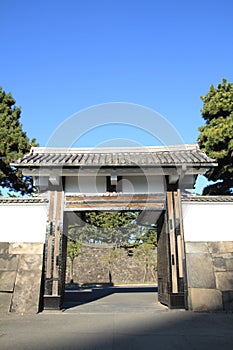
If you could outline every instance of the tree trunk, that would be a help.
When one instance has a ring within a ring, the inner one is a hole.
[[[74,259],[70,259],[71,264],[70,267],[70,284],[73,284],[74,280],[73,282],[73,273],[74,263]]]

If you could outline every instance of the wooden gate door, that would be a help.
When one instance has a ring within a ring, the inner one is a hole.
[[[187,291],[186,284],[185,263],[184,242],[183,237],[182,218],[179,191],[168,191],[166,195],[166,210],[162,214],[158,222],[158,298],[160,302],[166,305],[170,308],[187,308]]]

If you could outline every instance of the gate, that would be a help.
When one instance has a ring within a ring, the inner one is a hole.
[[[214,159],[210,158],[199,149],[197,145],[174,145],[170,146],[135,147],[123,148],[96,148],[90,149],[33,147],[28,155],[21,158],[11,165],[21,170],[24,176],[34,176],[35,185],[40,187],[49,197],[48,224],[44,269],[44,308],[60,308],[64,292],[65,250],[66,243],[63,231],[63,223],[64,211],[86,210],[91,206],[95,210],[148,210],[163,212],[159,222],[159,240],[158,244],[159,264],[159,300],[172,308],[186,308],[187,293],[186,289],[184,242],[179,188],[193,188],[193,181],[197,175],[205,172],[207,168],[217,165]],[[124,185],[121,189],[117,187],[123,179]],[[163,206],[166,201],[166,208]]]
[[[165,207],[163,201],[164,197],[156,196],[157,204],[154,198],[146,204],[152,208],[156,206],[162,212],[157,222],[158,236],[158,300],[170,308],[187,308],[187,297],[185,259],[181,207],[179,190],[175,191],[170,191],[166,192]],[[66,236],[64,235],[66,228],[63,229],[64,199],[62,192],[58,191],[50,192],[50,216],[49,214],[50,223],[47,234],[45,258],[45,284],[44,309],[59,309],[62,303],[64,295],[66,250]],[[74,196],[66,200],[66,207],[72,209],[73,206],[77,209],[79,205],[83,207],[84,203]],[[138,205],[138,198],[135,196],[135,205]],[[111,202],[114,198],[107,202],[108,209]],[[119,209],[122,204],[120,200]],[[133,206],[133,199],[131,205]]]

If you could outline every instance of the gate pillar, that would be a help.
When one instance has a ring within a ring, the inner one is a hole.
[[[166,210],[160,218],[158,226],[158,296],[160,302],[165,304],[170,308],[187,308],[186,268],[185,261],[184,243],[180,195],[180,190],[175,191],[167,191],[166,196]]]
[[[63,233],[64,199],[64,193],[61,186],[49,189],[49,207],[47,229],[45,248],[44,275],[44,285],[43,308],[46,309],[60,309],[64,297],[65,275],[66,253],[66,237]]]

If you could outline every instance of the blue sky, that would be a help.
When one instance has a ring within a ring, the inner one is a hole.
[[[206,94],[211,84],[217,85],[223,77],[233,82],[233,23],[232,19],[233,7],[233,0],[160,1],[140,0],[111,1],[77,0],[42,0],[38,1],[26,0],[2,0],[0,16],[1,41],[0,70],[0,84],[6,92],[10,92],[22,109],[21,123],[29,138],[35,137],[41,146],[45,146],[57,127],[72,115],[91,106],[112,102],[123,102],[141,105],[156,111],[172,125],[185,143],[195,143],[198,136],[198,127],[204,124],[200,111],[202,104],[200,96]],[[156,139],[143,130],[123,125],[109,125],[105,127],[101,125],[77,140],[76,146],[93,147],[106,142],[110,139],[122,138],[145,145],[156,144]]]

